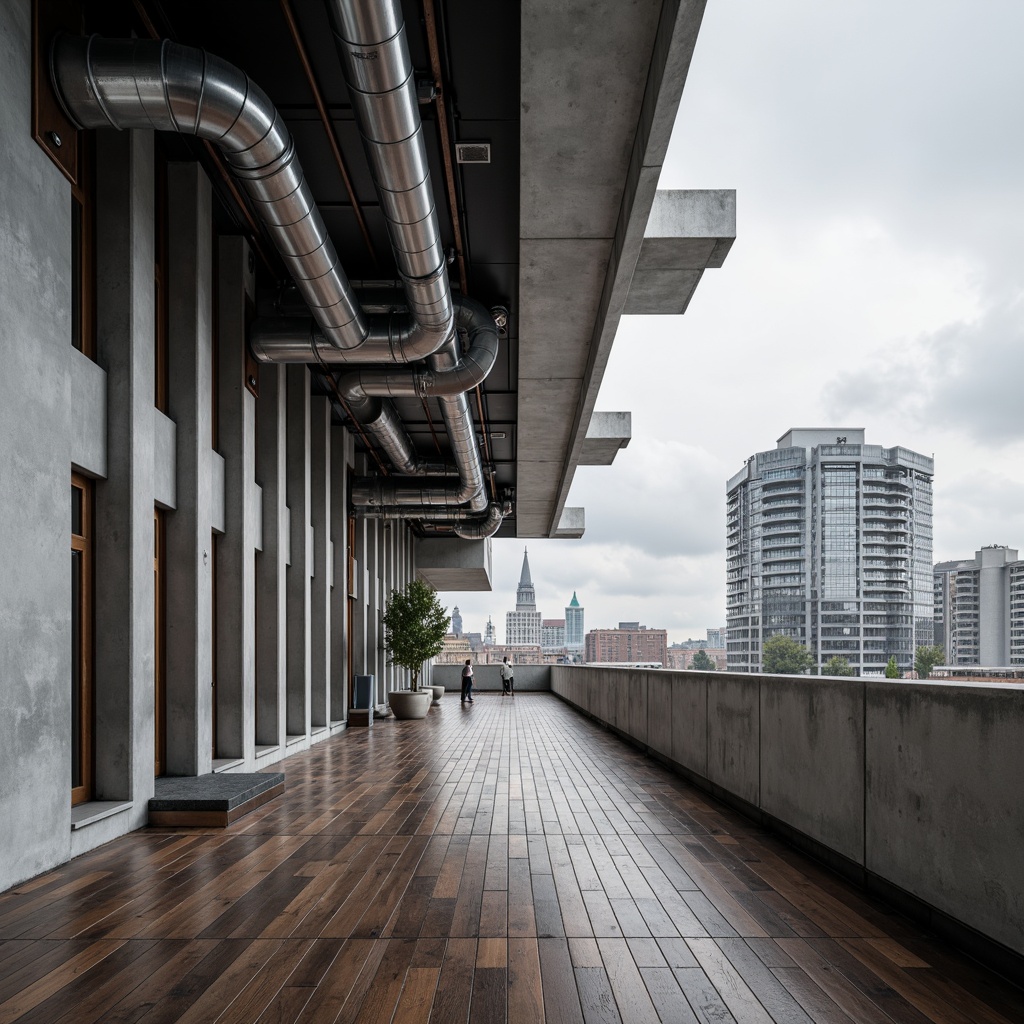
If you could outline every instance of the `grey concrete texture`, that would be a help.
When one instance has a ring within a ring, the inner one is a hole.
[[[156,780],[154,794],[148,805],[149,811],[196,810],[230,810],[285,782],[285,775],[281,773],[239,773],[226,772],[187,777],[163,777]]]
[[[863,695],[861,685],[839,680],[776,676],[761,687],[760,769],[762,809],[859,864],[864,858],[864,766]]]
[[[218,247],[218,319],[217,374],[220,453],[223,457],[223,489],[224,535],[217,542],[217,752],[220,757],[255,758],[255,688],[256,610],[255,551],[257,539],[256,505],[251,494],[255,472],[255,399],[245,386],[246,304],[256,298],[248,244],[240,237],[221,238]]]
[[[631,412],[618,412],[595,411],[588,426],[579,465],[611,465],[620,450],[628,445],[631,438]]]
[[[516,691],[550,692],[550,666],[518,665],[514,667],[514,683]],[[431,669],[431,682],[435,685],[443,685],[447,692],[461,692],[461,665],[434,665]],[[500,665],[474,665],[474,688],[482,692],[501,692]]]
[[[871,682],[866,685],[866,867],[904,889],[1020,953],[1024,953],[1024,699],[1024,688]]]
[[[493,557],[491,539],[475,540],[466,540],[459,538],[426,538],[420,540],[417,546],[417,576],[436,590],[442,592],[480,591],[489,592],[491,587]]]
[[[182,775],[205,774],[212,769],[213,586],[212,490],[208,463],[213,433],[212,404],[212,198],[209,181],[197,163],[170,163],[167,172],[168,214],[168,414],[176,423],[177,507],[166,523],[166,554],[168,562],[166,634],[167,772]]]
[[[66,696],[71,672],[71,611],[68,599],[72,367],[69,259],[71,248],[71,214],[67,182],[30,136],[31,84],[31,3],[21,0],[0,5],[0,135],[4,142],[0,165],[0,273],[0,435],[0,523],[0,681],[0,891],[68,857],[71,837],[68,769],[70,762],[70,704]]]
[[[759,759],[760,722],[759,677],[717,673],[708,673],[707,721],[708,772],[709,780],[754,805],[758,805],[760,796]]]
[[[75,400],[70,411],[72,416],[71,439],[71,458],[72,468],[94,478],[107,477],[107,374],[98,364],[75,349],[69,351],[71,379],[75,382]]]
[[[551,666],[551,691],[657,754],[715,784],[928,905],[1018,953],[1024,953],[1024,749],[1024,686],[994,687],[796,677]],[[642,716],[624,711],[623,694],[644,705],[646,729],[640,726]],[[671,726],[664,726],[671,705]]]
[[[104,583],[95,588],[94,618],[105,627],[94,631],[94,764],[93,797],[98,800],[133,800],[135,825],[144,823],[144,802],[152,793],[155,715],[152,697],[155,673],[153,477],[154,439],[153,429],[154,327],[153,141],[151,133],[103,133],[96,145],[96,353],[107,369],[108,443],[108,478],[95,488],[95,579]]]

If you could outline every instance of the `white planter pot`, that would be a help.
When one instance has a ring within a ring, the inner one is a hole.
[[[442,698],[445,692],[445,687],[442,685],[434,685],[428,688],[433,690],[433,705],[435,706],[439,705]]]
[[[433,696],[431,688],[417,691],[404,690],[398,691],[388,691],[388,702],[396,719],[404,720],[409,719],[421,719],[426,718]]]

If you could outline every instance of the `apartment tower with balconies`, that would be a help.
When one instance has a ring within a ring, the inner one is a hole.
[[[866,444],[863,428],[790,429],[772,450],[753,454],[727,484],[727,596],[728,666],[731,671],[760,672],[763,642],[778,633],[794,638],[811,652],[819,669],[835,655],[844,657],[858,675],[881,675],[893,655],[903,672],[912,669],[915,647],[933,643],[932,516],[933,459],[904,448]]]

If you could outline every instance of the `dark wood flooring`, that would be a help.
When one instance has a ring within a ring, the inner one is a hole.
[[[480,695],[470,708],[449,694],[425,722],[384,722],[340,736],[285,761],[286,794],[224,830],[142,830],[0,896],[0,1020],[25,1022],[421,1022],[689,1022],[757,1024],[1020,1024],[1024,1019],[1024,995],[653,763],[549,695]]]

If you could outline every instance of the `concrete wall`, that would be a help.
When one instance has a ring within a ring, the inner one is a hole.
[[[551,691],[715,792],[783,830],[837,866],[971,944],[979,935],[989,948],[1024,955],[1024,717],[1024,687],[992,687],[887,681],[553,666],[551,670]]]
[[[262,274],[242,238],[215,236],[211,185],[198,164],[173,162],[168,168],[168,410],[155,409],[155,153],[152,133],[96,131],[96,345],[93,359],[71,345],[71,186],[31,136],[31,2],[0,3],[0,196],[0,615],[0,892],[144,824],[154,785],[157,658],[154,575],[154,505],[166,510],[166,772],[178,774],[258,770],[346,728],[349,645],[356,644],[355,671],[373,671],[384,685],[408,686],[410,673],[387,666],[378,625],[386,588],[402,588],[415,573],[415,537],[404,523],[361,525],[356,561],[358,635],[349,636],[346,526],[347,476],[358,462],[347,430],[332,423],[325,399],[311,399],[307,369],[260,368],[258,399],[245,386],[245,332]],[[93,785],[87,801],[71,808],[71,685],[70,502],[73,470],[94,480]]]
[[[514,673],[514,682],[516,691],[550,691],[551,666],[539,665],[516,665]],[[474,687],[481,691],[501,691],[500,665],[474,665]],[[461,691],[461,665],[433,665],[431,671],[433,685],[444,685],[447,691]]]

